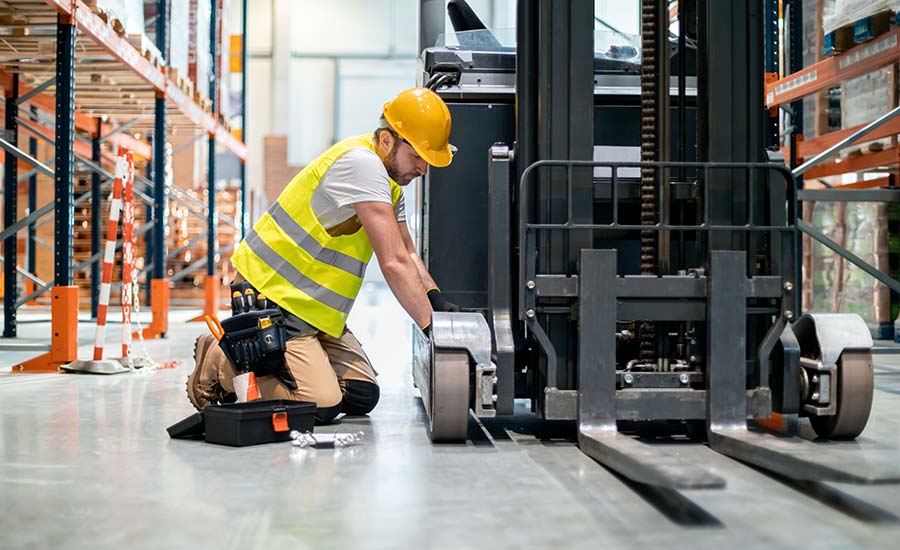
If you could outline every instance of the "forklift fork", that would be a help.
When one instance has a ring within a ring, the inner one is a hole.
[[[794,479],[805,480],[874,483],[900,481],[900,469],[877,451],[864,451],[854,442],[814,443],[798,437],[762,433],[748,430],[748,395],[746,387],[746,300],[745,253],[741,251],[715,251],[711,252],[708,300],[709,350],[706,397],[706,414],[710,447],[720,453]],[[615,370],[616,250],[582,250],[579,282],[579,374],[578,433],[580,449],[597,461],[638,482],[679,489],[724,487],[725,481],[696,464],[688,464],[661,448],[645,445],[617,431]]]

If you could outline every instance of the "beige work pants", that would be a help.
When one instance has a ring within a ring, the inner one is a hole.
[[[358,341],[347,328],[339,339],[320,332],[307,333],[292,337],[286,343],[285,362],[296,382],[297,390],[290,390],[284,383],[273,376],[263,376],[256,379],[262,399],[283,399],[314,402],[321,409],[333,408],[341,404],[348,392],[362,388],[364,392],[375,391],[374,401],[369,409],[373,408],[378,398],[376,374]],[[231,393],[235,392],[233,382],[236,372],[216,342],[211,345],[205,357],[203,369],[215,369],[215,376],[226,392]],[[213,338],[210,334],[200,338]],[[371,401],[373,397],[369,395],[367,400]]]

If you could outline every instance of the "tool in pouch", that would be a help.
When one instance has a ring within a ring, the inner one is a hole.
[[[256,386],[255,378],[261,376],[274,375],[290,389],[296,389],[296,383],[287,371],[284,359],[284,354],[286,347],[286,337],[284,317],[280,309],[256,309],[262,305],[268,305],[264,297],[261,299],[248,283],[233,283],[231,287],[232,293],[232,316],[221,322],[213,316],[206,316],[205,321],[229,361],[240,374],[234,378],[235,391],[239,401],[248,401],[259,398],[259,392]]]

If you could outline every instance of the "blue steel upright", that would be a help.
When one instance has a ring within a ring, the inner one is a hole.
[[[144,235],[145,245],[145,264],[147,267],[144,271],[146,271],[144,288],[145,298],[143,303],[149,306],[151,302],[151,298],[152,294],[150,281],[152,277],[152,270],[154,258],[154,244],[155,234],[152,229]],[[154,217],[155,203],[155,198],[152,204],[145,204],[145,219],[148,224],[152,224]],[[147,163],[145,170],[145,174],[148,180],[153,182],[153,160]],[[156,188],[155,181],[150,194],[155,197]],[[153,145],[153,136],[148,136],[152,148]]]
[[[208,136],[208,207],[207,262],[207,277],[213,277],[216,272],[216,227],[215,170],[216,141],[214,131]],[[218,106],[217,101],[217,80],[216,75],[218,66],[217,45],[217,12],[218,4],[217,0],[211,0],[209,49],[211,57],[209,80],[209,93],[212,104],[212,112],[217,113]]]
[[[101,252],[102,209],[101,174],[94,169],[91,174],[91,254],[93,258]],[[101,256],[91,263],[91,318],[96,319],[99,306],[100,289],[102,272],[101,265],[103,260]],[[101,165],[101,144],[102,120],[98,117],[95,134],[92,139],[92,161],[98,165]]]
[[[74,165],[74,104],[75,82],[75,28],[70,16],[59,14],[57,25],[56,95],[55,156],[54,265],[54,286],[72,286],[73,280],[72,264],[74,209],[73,199],[74,189],[73,171]]]
[[[764,11],[764,41],[765,73],[780,75],[779,66],[779,30],[778,26],[779,12],[779,0],[765,0]],[[769,112],[768,119],[766,141],[767,147],[777,149],[780,144],[778,109],[774,115]]]
[[[17,236],[14,232],[3,241],[4,259],[4,317],[3,338],[12,338],[16,336],[16,302],[18,297],[17,286]],[[5,228],[11,226],[17,221],[18,169],[18,158],[8,150],[5,154],[4,167],[4,204],[3,211]],[[17,122],[18,108],[19,75],[15,72],[12,77],[12,84],[11,89],[7,91],[5,105],[5,119],[6,141],[13,145],[17,146],[18,126]]]
[[[28,272],[34,274],[36,270],[36,225],[33,223],[28,225],[27,234],[27,268]],[[28,210],[29,214],[37,210],[37,176],[34,172],[29,179],[28,184]],[[29,153],[33,158],[37,158],[38,150],[37,139],[33,137],[29,137]],[[36,113],[37,109],[33,105],[30,109],[32,114],[32,121],[37,123]]]
[[[155,111],[152,160],[153,170],[153,216],[154,224],[152,230],[153,263],[151,273],[151,279],[165,279],[166,252],[165,234],[167,205],[165,173],[166,155],[166,99],[164,94],[158,92],[155,101]],[[156,25],[157,37],[157,46],[161,52],[167,53],[168,18],[167,14],[168,0],[158,0]],[[152,285],[147,285],[148,290]]]

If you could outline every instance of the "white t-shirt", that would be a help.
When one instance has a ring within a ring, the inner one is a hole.
[[[312,196],[311,203],[312,208],[322,226],[328,229],[338,225],[355,216],[356,212],[350,205],[360,202],[374,201],[392,204],[392,197],[389,177],[381,160],[374,151],[361,147],[352,149],[339,158],[328,170]],[[404,197],[402,193],[394,209],[397,221],[406,221]]]

